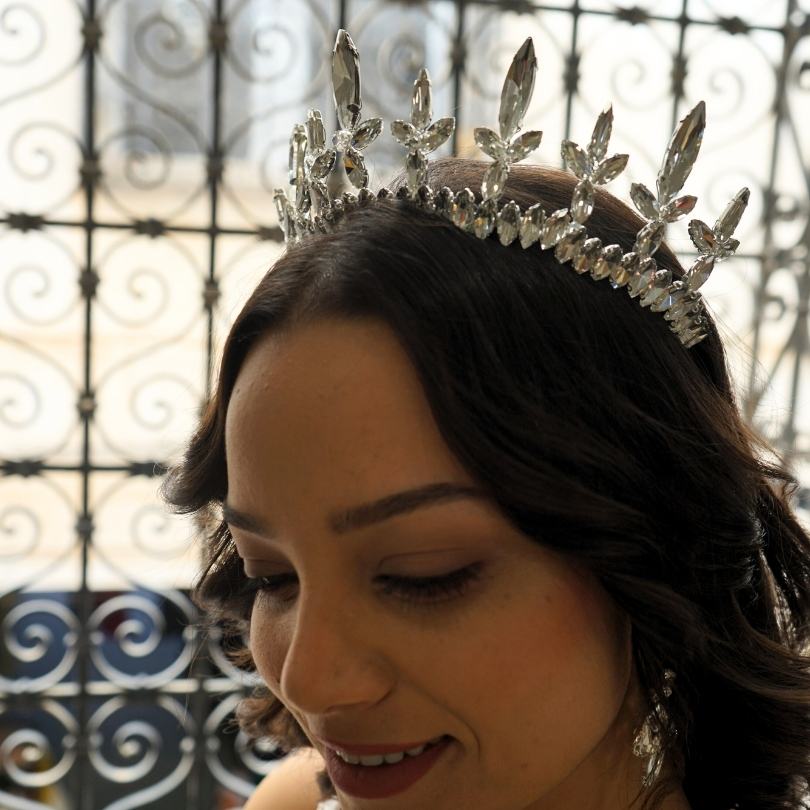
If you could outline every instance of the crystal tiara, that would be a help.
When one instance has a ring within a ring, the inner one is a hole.
[[[289,169],[292,198],[281,188],[273,194],[286,244],[295,244],[313,234],[332,232],[346,211],[385,199],[404,199],[448,219],[459,228],[483,240],[495,232],[503,246],[518,240],[524,250],[539,242],[541,250],[554,249],[557,260],[596,280],[608,279],[614,289],[624,287],[642,306],[661,313],[686,349],[706,338],[708,322],[699,288],[706,282],[716,263],[733,255],[739,245],[733,234],[749,201],[749,189],[743,188],[734,196],[713,228],[697,218],[690,221],[688,231],[699,256],[680,279],[673,279],[671,270],[659,269],[653,256],[664,239],[667,225],[691,213],[698,199],[691,195],[678,196],[696,161],[705,128],[705,102],[699,102],[679,124],[668,145],[656,182],[657,195],[640,182],[631,185],[631,200],[647,222],[638,233],[633,250],[626,253],[618,244],[604,245],[599,238],[588,236],[585,225],[594,208],[595,187],[613,181],[626,167],[629,156],[624,153],[606,157],[613,124],[612,106],[600,113],[586,150],[571,140],[562,141],[562,161],[578,179],[570,207],[547,213],[539,202],[524,211],[513,201],[499,204],[511,166],[527,157],[541,143],[542,131],[519,132],[533,93],[537,64],[531,37],[516,52],[502,87],[497,131],[484,127],[473,130],[477,146],[493,160],[483,178],[480,204],[469,187],[454,193],[450,188],[432,189],[427,183],[428,155],[448,140],[455,129],[455,118],[445,117],[432,122],[431,86],[427,70],[422,68],[414,84],[410,120],[391,121],[391,134],[405,149],[405,184],[395,194],[386,187],[372,193],[362,152],[383,132],[382,118],[361,119],[359,55],[347,31],[339,30],[332,56],[332,81],[339,128],[328,147],[321,112],[309,110],[306,124],[295,124],[290,138]]]

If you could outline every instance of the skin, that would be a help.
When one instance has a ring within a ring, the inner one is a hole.
[[[327,521],[331,512],[435,481],[476,484],[443,442],[411,363],[387,325],[372,321],[321,320],[262,338],[253,348],[237,378],[227,414],[228,503],[264,525],[253,532],[230,525],[248,577],[289,574],[295,577],[278,595],[260,591],[251,617],[250,648],[261,676],[298,721],[318,751],[325,751],[316,734],[359,743],[401,743],[450,734],[455,740],[431,772],[405,792],[384,800],[362,800],[337,792],[344,810],[403,810],[407,808],[515,810],[626,810],[638,792],[644,763],[631,752],[633,733],[648,710],[640,695],[633,661],[630,624],[592,575],[517,531],[489,500],[465,498],[436,503],[364,528],[336,535]],[[480,560],[483,574],[462,595],[410,606],[397,594],[384,594],[379,576],[439,576]],[[681,791],[665,800],[662,810],[690,810]]]

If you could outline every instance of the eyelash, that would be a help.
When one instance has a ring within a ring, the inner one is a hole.
[[[483,566],[483,562],[479,562],[442,576],[416,578],[394,577],[381,577],[387,583],[382,589],[385,594],[397,596],[408,604],[427,605],[438,604],[462,596],[472,584],[480,577]],[[292,575],[278,575],[252,578],[249,582],[253,593],[268,592],[275,596],[293,579]],[[289,602],[289,599],[278,599],[283,602]]]

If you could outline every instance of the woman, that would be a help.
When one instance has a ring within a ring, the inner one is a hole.
[[[810,767],[810,588],[810,539],[790,508],[795,479],[767,443],[744,423],[737,408],[721,341],[708,315],[705,337],[685,347],[662,317],[612,285],[574,272],[551,251],[475,236],[411,199],[384,199],[348,210],[328,230],[293,244],[262,280],[235,321],[225,347],[216,391],[185,455],[164,483],[164,496],[179,512],[196,514],[206,539],[209,560],[196,592],[202,606],[248,632],[242,659],[256,670],[267,687],[241,707],[240,722],[253,736],[271,736],[295,754],[259,788],[249,809],[339,807],[343,810],[573,810],[770,810],[805,807]],[[554,169],[514,165],[502,193],[525,211],[540,201],[547,212],[569,205],[578,178]],[[631,252],[645,223],[629,207],[597,188],[588,232]],[[431,188],[478,189],[492,168],[468,159],[433,162],[426,177]],[[663,243],[656,264],[681,279],[685,271]]]

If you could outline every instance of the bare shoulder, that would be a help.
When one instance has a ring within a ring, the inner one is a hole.
[[[324,760],[315,748],[302,748],[294,751],[284,758],[276,768],[263,779],[244,806],[243,810],[314,810],[322,799],[316,780],[316,773],[324,768]]]

